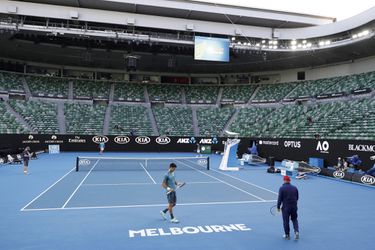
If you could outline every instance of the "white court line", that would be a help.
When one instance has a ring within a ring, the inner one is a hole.
[[[223,175],[228,176],[232,178],[243,182],[256,187],[272,193],[278,195],[278,193],[273,191],[266,188],[264,188],[255,184],[241,179],[230,175],[228,174],[223,173],[217,170],[211,169],[213,171],[219,173]]]
[[[146,169],[142,163],[140,163],[140,164],[150,178],[153,182],[155,185],[156,183],[156,181],[154,179]]]
[[[238,190],[249,195],[258,199],[261,201],[265,201],[265,200],[257,196],[246,191],[231,184],[219,179],[220,178],[217,178],[200,170],[194,168],[182,162],[178,161],[179,162],[199,172],[203,173],[203,174],[208,176],[219,181],[220,182],[221,182]]]
[[[21,209],[20,211],[22,211],[40,197],[44,194],[59,182],[63,179],[74,170],[76,169],[75,167],[72,169],[58,180],[50,186],[36,197]]]
[[[82,184],[82,186],[120,186],[124,185],[122,186],[143,185],[155,185],[160,184],[161,186],[161,183],[93,183],[91,184]],[[211,182],[189,182],[185,184],[213,184],[222,183],[217,181],[213,181]]]
[[[147,204],[143,205],[130,205],[108,206],[104,206],[82,207],[69,207],[61,208],[63,207],[55,208],[45,208],[27,209],[23,210],[24,212],[35,211],[48,211],[69,210],[77,210],[98,209],[103,209],[124,208],[137,208],[158,207],[165,207],[165,204]],[[190,206],[209,205],[224,205],[241,204],[262,203],[273,203],[277,201],[278,200],[265,200],[261,201],[230,201],[214,202],[192,203],[179,203],[178,206]]]
[[[71,200],[74,195],[78,190],[85,180],[89,175],[95,167],[100,160],[97,160],[97,161],[86,175],[84,178],[73,192],[68,199],[64,204],[62,207],[62,208],[66,208],[65,207],[70,200]]]

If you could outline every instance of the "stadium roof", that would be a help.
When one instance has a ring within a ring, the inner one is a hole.
[[[179,0],[87,0],[31,0],[33,1],[21,0],[27,2],[40,3],[83,8],[125,12],[138,14],[151,15],[170,17],[217,22],[257,26],[279,28],[295,28],[326,24],[334,22],[336,18],[280,11],[227,5]]]

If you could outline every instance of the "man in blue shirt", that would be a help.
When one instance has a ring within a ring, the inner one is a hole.
[[[104,142],[100,142],[99,144],[100,152],[98,153],[103,154],[105,147],[105,143]]]
[[[167,211],[169,211],[172,223],[178,223],[179,221],[174,217],[173,212],[173,208],[176,204],[177,199],[176,194],[176,187],[177,183],[175,179],[174,173],[177,167],[176,164],[172,163],[169,165],[169,169],[164,178],[162,183],[162,187],[166,189],[167,193],[168,205],[168,207],[161,211],[162,218],[166,220],[166,215]]]
[[[297,211],[298,209],[297,204],[299,197],[298,189],[294,186],[290,184],[290,176],[283,176],[284,184],[280,187],[278,197],[277,207],[278,211],[282,210],[283,224],[285,233],[283,237],[288,240],[290,239],[290,234],[289,219],[291,219],[294,228],[295,236],[295,240],[299,240],[299,230],[297,216],[298,218]]]

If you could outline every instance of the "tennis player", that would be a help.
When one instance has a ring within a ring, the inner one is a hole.
[[[105,147],[105,143],[104,142],[100,142],[99,146],[100,152],[98,153],[103,154]]]
[[[299,240],[299,230],[297,216],[298,218],[297,211],[298,209],[297,204],[299,197],[298,189],[294,186],[290,184],[291,179],[288,175],[283,177],[284,184],[280,187],[278,197],[277,208],[279,212],[282,205],[282,213],[284,230],[285,234],[284,233],[283,237],[288,240],[290,239],[290,234],[289,219],[291,219],[294,228],[295,236],[295,240]]]
[[[169,211],[171,220],[169,220],[173,223],[179,223],[179,222],[174,216],[173,212],[173,208],[176,204],[177,199],[176,194],[176,188],[177,182],[176,182],[174,174],[177,167],[176,164],[172,163],[169,165],[169,169],[164,178],[162,183],[162,187],[166,189],[167,193],[168,207],[163,210],[160,212],[164,220],[168,219],[167,218],[166,215],[167,211]]]
[[[24,174],[27,175],[28,173],[28,164],[31,157],[30,148],[28,145],[27,148],[26,146],[23,152],[23,156],[24,170]]]

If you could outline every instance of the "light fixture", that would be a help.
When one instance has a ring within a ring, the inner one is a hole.
[[[296,40],[292,40],[291,43],[291,45],[296,45],[297,43],[297,41]]]
[[[262,45],[263,44],[267,42],[264,40],[261,41]]]
[[[326,45],[330,45],[331,43],[331,41],[330,40],[326,40],[324,44]]]
[[[236,41],[234,40],[237,38],[233,37],[231,39],[232,41]]]
[[[320,41],[319,44],[319,46],[324,46],[325,42],[324,41]]]
[[[358,34],[353,34],[355,35],[352,35],[353,40],[354,39],[358,38]]]
[[[302,43],[305,44],[308,42],[305,40],[303,40]]]
[[[297,48],[297,46],[295,45],[293,45],[291,46],[292,50],[298,49]]]

